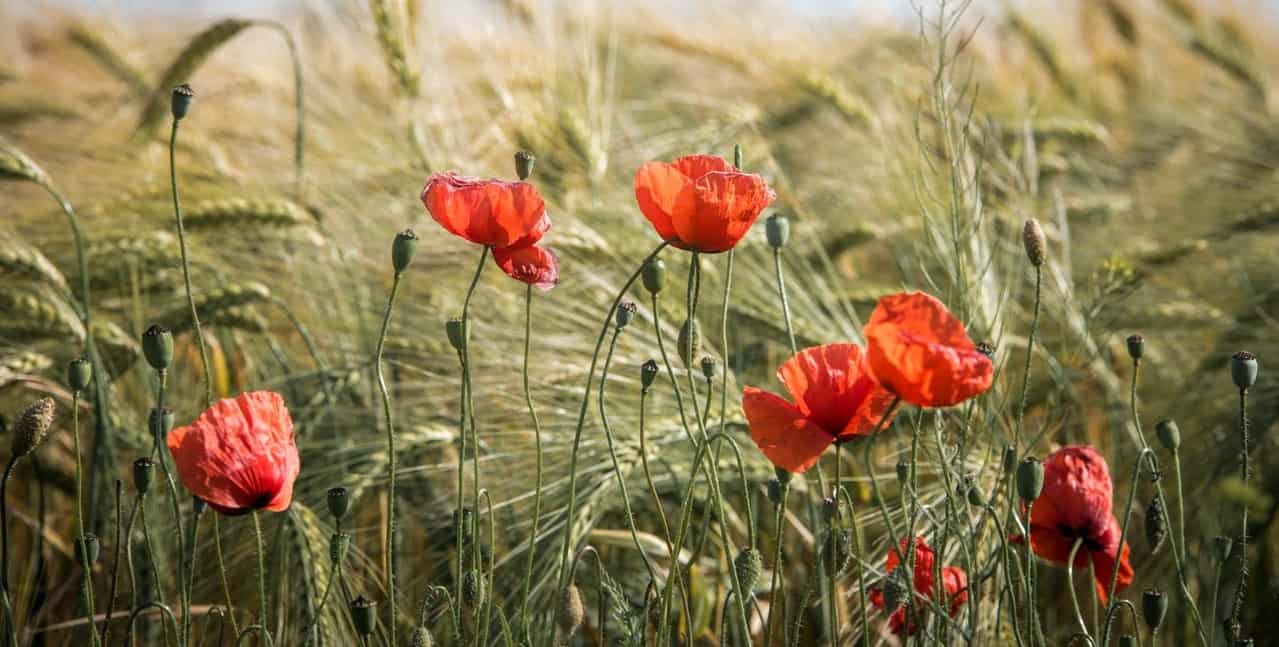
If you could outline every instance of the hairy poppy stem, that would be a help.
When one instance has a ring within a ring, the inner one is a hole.
[[[520,614],[523,627],[524,639],[532,645],[528,612],[529,595],[534,565],[538,531],[540,526],[543,481],[542,431],[538,414],[532,396],[529,373],[529,363],[532,325],[533,285],[529,284],[526,288],[525,309],[525,323],[522,370],[522,383],[526,403],[534,429],[536,470],[533,515],[530,533],[524,580],[522,590]],[[642,448],[642,421],[641,423],[641,452]]]
[[[655,484],[649,464],[646,431],[646,404],[650,389],[642,388],[640,398],[639,425],[639,448],[641,464],[649,492],[653,499],[654,507],[663,529],[663,537],[666,543],[668,553],[671,557],[673,565],[677,563],[672,552],[672,539],[668,519],[665,513],[660,495]]]
[[[832,499],[835,509],[828,523],[827,551],[829,563],[828,578],[828,585],[830,597],[829,626],[830,640],[832,645],[839,645],[839,606],[837,582],[837,572],[838,566],[836,552],[837,541],[834,533],[838,522],[841,486],[841,462],[842,443],[836,442],[834,468],[832,479],[833,488]]]
[[[257,561],[257,580],[260,605],[258,623],[264,627],[269,626],[268,601],[266,590],[266,579],[265,548],[258,511],[254,509],[251,513],[253,523],[255,546]],[[271,635],[267,633],[267,643],[272,644]]]
[[[784,608],[784,601],[778,598],[784,596],[784,580],[780,577],[783,566],[783,544],[784,538],[786,505],[790,490],[790,484],[788,480],[782,487],[781,495],[776,506],[774,538],[774,551],[770,576],[769,603],[769,612],[764,631],[765,645],[771,645],[773,621],[778,609]],[[783,589],[779,589],[779,584],[783,585]],[[783,628],[785,623],[783,618]]]
[[[99,645],[98,637],[94,621],[94,601],[91,564],[84,521],[83,506],[83,482],[78,410],[80,392],[77,388],[73,391],[72,410],[73,441],[75,460],[75,515],[78,535],[76,539],[81,569],[81,584],[87,624],[86,629],[89,633],[91,645]]]
[[[19,456],[15,455],[9,459],[0,482],[0,582],[4,596],[6,618],[10,644],[16,646],[18,629],[12,608],[9,592],[9,551],[8,532],[7,485],[18,460]]]
[[[105,610],[106,619],[102,626],[100,640],[101,644],[110,646],[110,628],[113,615],[118,583],[118,575],[121,557],[121,541],[123,524],[122,491],[122,480],[116,479],[114,492],[115,528],[113,546],[113,558],[109,580],[110,584]]]
[[[1235,639],[1240,638],[1240,618],[1248,584],[1248,503],[1242,506],[1239,546],[1239,581],[1236,587],[1231,610],[1231,624]],[[1247,415],[1247,389],[1241,388],[1239,392],[1239,428],[1241,443],[1241,476],[1244,486],[1248,486],[1250,473],[1249,456],[1249,425]]]
[[[163,417],[167,390],[167,370],[157,369],[158,382],[156,411],[160,413],[159,428],[153,430],[153,458],[158,461],[164,474],[170,500],[178,541],[179,563],[177,577],[181,617],[180,626],[182,631],[178,641],[184,645],[190,645],[191,618],[190,595],[186,572],[188,568],[185,534],[175,480],[166,460],[167,448],[161,450],[162,433],[168,433]]]
[[[223,552],[221,538],[219,515],[215,514],[213,518],[213,531],[215,542],[215,553],[227,610],[227,615],[231,623],[233,633],[239,634],[238,622],[235,617],[235,608],[229,583],[229,579]]]
[[[374,356],[374,368],[383,407],[388,451],[388,484],[386,537],[384,551],[386,562],[386,583],[388,594],[388,622],[391,644],[395,645],[396,625],[396,561],[393,553],[396,528],[396,451],[393,415],[391,401],[384,374],[383,363],[383,353],[396,298],[402,279],[403,272],[397,270],[394,275]],[[257,520],[256,511],[254,518],[256,528]],[[261,620],[265,624],[265,614]]]
[[[192,317],[193,330],[199,347],[205,382],[205,405],[213,404],[213,385],[212,372],[208,352],[202,331],[199,315],[193,295],[184,225],[182,217],[176,171],[176,141],[180,120],[175,118],[172,123],[169,147],[169,161],[172,199],[178,237],[185,290]]]
[[[1079,548],[1082,546],[1084,538],[1080,537],[1075,539],[1071,548],[1067,562],[1067,584],[1076,618],[1080,628],[1080,632],[1091,642],[1092,638],[1083,616],[1076,591],[1074,573],[1074,564]]]
[[[169,610],[165,605],[163,591],[159,577],[159,570],[160,566],[156,558],[156,552],[152,540],[149,525],[147,521],[145,501],[140,501],[139,510],[139,521],[143,535],[143,545],[146,556],[151,565],[152,585],[154,589],[155,601],[151,604],[158,604]],[[174,616],[174,640],[180,640],[180,626]],[[166,644],[170,644],[168,626],[163,626],[164,635]],[[143,605],[142,610],[152,605]],[[135,609],[135,613],[139,610]]]

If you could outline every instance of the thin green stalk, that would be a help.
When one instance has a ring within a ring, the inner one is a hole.
[[[542,431],[538,414],[532,396],[529,373],[529,367],[532,323],[533,285],[528,285],[526,289],[525,310],[525,323],[522,372],[522,384],[526,403],[534,428],[536,472],[535,481],[534,504],[524,579],[521,598],[521,616],[525,640],[531,642],[528,609],[528,605],[541,512],[543,477]]]
[[[273,645],[273,640],[270,633],[263,624],[254,624],[247,627],[241,632],[237,636],[234,646],[239,647],[247,637],[256,633],[263,636],[267,645]]]
[[[474,430],[474,412],[470,404],[472,400],[470,380],[469,337],[458,351],[460,366],[462,370],[459,423],[458,479],[456,512],[458,521],[455,538],[456,557],[455,583],[461,585],[464,562],[463,551],[464,523],[465,455],[468,417],[471,422],[471,429]],[[469,332],[469,307],[490,250],[484,246],[464,299],[461,323],[464,338]],[[474,507],[474,514],[478,514],[478,495],[479,491],[478,468],[478,444],[474,444],[471,451],[477,455],[475,462],[476,468],[475,483],[476,499]],[[461,605],[457,605],[457,623],[461,624]],[[473,555],[478,555],[478,544],[473,547]]]
[[[726,429],[727,422],[726,418],[727,404],[727,384],[729,369],[729,352],[728,331],[729,309],[732,283],[735,249],[730,249],[727,253],[725,278],[721,317],[721,360],[723,364],[721,372],[720,401],[719,421],[721,429]]]
[[[151,564],[152,584],[155,594],[156,602],[164,606],[164,598],[163,591],[159,577],[159,563],[156,558],[156,553],[153,544],[146,515],[146,506],[144,501],[140,502],[139,519],[143,535],[143,544],[146,555]],[[174,623],[175,627],[174,640],[180,639],[180,629],[175,619]],[[164,627],[166,645],[169,643],[168,627]]]
[[[207,347],[204,339],[198,312],[193,295],[184,226],[181,211],[176,171],[176,141],[180,120],[173,119],[169,147],[170,174],[175,221],[178,234],[184,284],[188,302],[192,314],[193,332],[198,342],[205,380],[205,405],[213,403],[213,386],[212,372]]]
[[[15,455],[10,458],[0,481],[0,577],[0,582],[3,586],[0,589],[4,596],[6,619],[9,642],[16,647],[18,629],[11,606],[8,570],[9,559],[8,540],[7,484],[19,457]]]
[[[94,600],[92,580],[92,569],[87,548],[83,510],[83,480],[78,415],[80,390],[73,390],[72,413],[75,461],[75,515],[78,535],[76,540],[79,546],[81,573],[81,587],[87,622],[86,627],[93,645],[99,645],[97,632],[94,623]]]
[[[861,613],[861,640],[863,647],[870,647],[870,635],[868,611],[869,604],[866,587],[865,576],[865,569],[861,562],[863,551],[863,544],[861,532],[857,517],[853,499],[848,493],[846,489],[840,488],[840,496],[848,507],[848,514],[851,520],[855,554],[858,556],[858,575],[859,605]]]
[[[1079,549],[1083,543],[1083,537],[1079,537],[1073,543],[1067,562],[1067,582],[1074,611],[1081,632],[1091,640],[1091,635],[1085,622],[1079,602],[1075,585],[1074,572],[1074,563]]]
[[[383,363],[383,353],[396,298],[402,279],[403,271],[395,271],[383,318],[374,358],[374,368],[383,407],[388,451],[388,484],[386,537],[384,551],[386,562],[386,584],[388,592],[388,624],[391,644],[395,644],[397,622],[396,618],[397,610],[396,562],[393,552],[396,527],[396,450],[393,415],[391,401],[384,374]]]
[[[257,573],[259,600],[259,623],[263,626],[269,626],[268,601],[266,590],[266,578],[265,549],[258,511],[254,509],[251,513],[253,524],[255,544],[255,550],[257,558]],[[270,635],[267,642],[270,643]]]
[[[792,355],[798,354],[798,349],[796,339],[793,330],[786,287],[784,279],[782,262],[781,261],[781,248],[777,247],[773,249],[773,257],[776,281],[788,340]]]
[[[113,560],[111,569],[109,593],[106,604],[105,613],[105,621],[101,629],[100,644],[110,646],[110,628],[113,616],[118,583],[118,576],[121,557],[121,540],[123,524],[122,519],[123,515],[122,502],[122,483],[118,478],[115,482],[115,531],[113,545]]]
[[[838,520],[838,507],[840,503],[841,455],[842,443],[835,442],[835,464],[832,482],[833,488],[832,502],[837,507],[830,521],[828,529],[827,557],[829,561],[828,576],[828,585],[830,597],[829,624],[829,629],[831,644],[837,647],[839,643],[839,631],[837,575],[838,564],[836,563],[834,531]]]
[[[238,623],[235,617],[235,608],[230,588],[229,579],[223,552],[221,539],[219,515],[214,514],[213,531],[215,542],[215,553],[227,610],[227,614],[232,626],[232,633],[239,635]]]
[[[185,542],[185,532],[179,504],[176,483],[165,456],[167,452],[160,450],[160,436],[155,434],[153,440],[153,458],[158,461],[165,476],[165,480],[169,495],[178,541],[179,560],[177,577],[182,631],[178,641],[184,645],[189,645],[191,625],[190,591],[186,585],[188,552]],[[164,412],[167,377],[166,370],[158,370],[159,384],[157,395],[157,411]]]
[[[1242,509],[1239,544],[1239,581],[1236,588],[1231,611],[1231,621],[1236,639],[1240,638],[1239,629],[1241,625],[1240,617],[1248,585],[1248,504],[1243,504]],[[1239,427],[1241,442],[1241,476],[1244,487],[1248,486],[1250,474],[1249,453],[1249,427],[1247,415],[1247,389],[1239,389]]]
[[[784,597],[784,589],[779,591],[779,583],[783,583],[780,575],[783,568],[783,561],[784,553],[783,548],[786,505],[790,490],[789,478],[782,486],[781,497],[776,506],[774,538],[774,549],[769,594],[769,612],[765,625],[764,637],[766,645],[771,645],[773,636],[772,630],[774,617],[778,609],[784,606],[779,598]],[[783,629],[785,624],[783,618]]]
[[[170,609],[163,602],[157,601],[152,601],[133,610],[130,615],[127,627],[125,641],[127,645],[132,639],[133,629],[137,619],[143,611],[154,608],[160,610],[163,616],[168,619],[175,633],[178,631],[178,623],[176,618]]]
[[[1040,635],[1036,593],[1034,552],[1031,545],[1030,532],[1034,500],[1025,502],[1026,509],[1025,514],[1025,526],[1027,530],[1025,544],[1026,554],[1025,563],[1026,567],[1025,578],[1027,601],[1027,617],[1032,645],[1038,643]],[[1115,571],[1119,571],[1117,565]]]
[[[646,432],[646,404],[649,393],[649,388],[641,388],[639,423],[639,448],[641,464],[649,492],[653,499],[655,510],[663,528],[663,537],[666,541],[667,549],[673,564],[677,564],[675,557],[671,552],[672,548],[672,539],[668,520],[649,465]]]

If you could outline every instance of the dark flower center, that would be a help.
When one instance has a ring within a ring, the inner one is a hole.
[[[1082,547],[1085,551],[1093,552],[1102,550],[1103,546],[1092,531],[1092,527],[1073,527],[1066,524],[1059,524],[1057,528],[1058,532],[1064,537],[1073,541],[1081,538],[1084,540]]]

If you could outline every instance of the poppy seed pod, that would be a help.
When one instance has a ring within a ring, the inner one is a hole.
[[[461,318],[456,317],[446,320],[446,335],[451,346],[456,350],[460,352],[466,349],[469,339],[469,321],[463,321]]]
[[[1228,560],[1232,552],[1233,546],[1233,541],[1231,537],[1218,535],[1213,539],[1213,554],[1217,561],[1223,563]]]
[[[329,549],[330,562],[335,566],[343,562],[348,551],[351,537],[349,533],[343,532],[338,533],[333,533],[330,538]]]
[[[637,310],[636,303],[629,301],[623,301],[618,306],[615,312],[615,324],[618,329],[623,329],[630,324],[634,317]]]
[[[771,248],[778,249],[784,247],[788,241],[790,233],[790,227],[788,218],[778,213],[774,213],[766,219],[765,226],[766,238]]]
[[[394,271],[397,275],[403,272],[411,263],[415,255],[419,238],[411,228],[407,228],[395,235],[392,247],[392,258]]]
[[[1118,645],[1120,647],[1138,647],[1139,644],[1136,637],[1130,634],[1125,634],[1119,638]]]
[[[75,392],[81,392],[87,389],[92,380],[93,375],[92,364],[86,359],[81,357],[73,360],[68,364],[67,379],[68,386]]]
[[[767,481],[767,495],[769,500],[774,506],[781,505],[783,490],[783,483],[778,479],[774,478]]]
[[[1016,478],[1018,494],[1025,501],[1030,502],[1036,500],[1042,492],[1044,484],[1044,464],[1038,459],[1031,456],[1022,460],[1018,467]]]
[[[652,295],[656,295],[660,293],[664,286],[666,271],[666,267],[665,262],[658,258],[654,258],[646,262],[642,269],[641,277],[644,288]]]
[[[133,479],[136,491],[140,495],[144,495],[148,492],[152,482],[154,469],[154,462],[148,458],[144,457],[136,460],[133,464]]]
[[[677,340],[679,355],[686,367],[691,367],[694,359],[700,354],[701,337],[699,324],[694,320],[685,320],[681,327]]]
[[[166,370],[171,365],[174,352],[174,344],[172,334],[169,330],[157,324],[153,324],[142,334],[142,347],[144,355],[149,365],[156,370]]]
[[[473,569],[466,571],[463,577],[461,590],[463,603],[468,607],[472,609],[478,609],[483,603],[485,599],[485,583],[482,575],[478,570]]]
[[[536,160],[535,156],[532,152],[525,150],[521,150],[514,153],[514,161],[517,178],[522,181],[527,180],[532,174]]]
[[[24,457],[34,451],[43,441],[52,425],[56,408],[54,400],[46,396],[35,401],[25,409],[13,426],[13,435],[11,449],[11,455],[15,460]]]
[[[169,433],[173,429],[175,422],[175,414],[173,410],[166,408],[161,409],[157,408],[153,408],[149,411],[148,422],[149,432],[162,443],[165,441]]]
[[[1160,591],[1156,589],[1148,589],[1142,593],[1141,606],[1143,619],[1152,632],[1157,630],[1161,625],[1165,617],[1168,606],[1167,597]]]
[[[348,488],[343,486],[338,486],[329,489],[327,492],[327,502],[328,508],[335,520],[340,522],[344,518],[349,506],[350,493]]]
[[[656,362],[650,359],[643,363],[641,367],[641,387],[646,391],[650,388],[655,381],[659,373],[659,368]]]
[[[1033,266],[1038,267],[1042,265],[1045,259],[1046,245],[1046,237],[1037,219],[1027,219],[1024,225],[1022,239],[1027,257]]]
[[[703,356],[700,362],[700,366],[702,374],[707,380],[713,379],[716,375],[718,371],[718,364],[717,360],[709,356]]]
[[[1168,533],[1167,518],[1163,505],[1162,499],[1156,496],[1147,507],[1145,513],[1145,527],[1146,537],[1152,553],[1160,548]]]
[[[1165,419],[1157,422],[1155,428],[1157,438],[1164,447],[1171,451],[1175,451],[1179,449],[1180,443],[1180,432],[1176,422],[1170,419]]]
[[[86,562],[86,557],[89,565],[95,564],[98,560],[100,555],[100,543],[98,537],[92,533],[86,533],[78,538],[75,547],[76,561],[82,564]]]
[[[174,119],[179,120],[183,119],[188,113],[195,95],[192,89],[189,85],[184,83],[173,88],[171,94],[171,112]]]
[[[561,595],[561,600],[556,616],[556,622],[566,641],[572,636],[583,623],[585,618],[585,609],[580,591],[574,582],[570,582]]]
[[[376,613],[377,603],[361,595],[350,602],[350,610],[352,622],[358,634],[362,636],[368,636],[373,634],[376,626]]]
[[[762,555],[756,548],[744,548],[739,553],[733,562],[741,589],[748,598],[758,581],[763,566]]]
[[[1257,357],[1253,353],[1246,351],[1240,351],[1232,354],[1231,369],[1232,380],[1241,391],[1247,391],[1256,381],[1258,369]]]
[[[1129,356],[1136,362],[1142,359],[1144,352],[1144,337],[1138,333],[1134,333],[1126,338],[1126,345]]]
[[[410,647],[433,647],[433,638],[427,627],[423,626],[418,626],[411,635],[410,642]]]

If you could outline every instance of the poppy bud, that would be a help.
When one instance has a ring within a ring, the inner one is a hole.
[[[1120,647],[1138,647],[1139,645],[1136,637],[1129,634],[1125,634],[1119,638],[1118,645]]]
[[[748,599],[753,590],[762,570],[762,554],[754,548],[745,548],[739,552],[734,561],[734,565],[741,590]]]
[[[86,359],[81,357],[73,360],[68,364],[67,382],[71,389],[76,392],[81,392],[87,389],[92,380],[93,375],[92,364]]]
[[[171,111],[173,118],[177,121],[182,120],[187,114],[193,101],[195,95],[192,89],[189,85],[184,83],[173,88],[171,94]]]
[[[174,345],[171,331],[157,324],[153,324],[142,335],[142,347],[144,355],[149,365],[156,370],[166,370],[171,364],[174,352]]]
[[[895,465],[897,479],[900,483],[905,484],[908,482],[910,473],[909,464],[903,460],[899,460]]]
[[[775,249],[779,249],[785,246],[788,242],[790,230],[789,222],[788,218],[778,213],[774,213],[767,218],[765,222],[765,226],[766,238],[770,246]]]
[[[700,362],[701,371],[704,377],[708,380],[713,379],[717,373],[718,363],[713,357],[707,356],[703,356]]]
[[[1214,556],[1219,562],[1223,563],[1227,561],[1232,553],[1233,541],[1229,536],[1218,536],[1214,538],[1213,549]]]
[[[646,262],[642,270],[642,282],[646,290],[651,294],[655,295],[661,292],[664,286],[666,271],[666,267],[665,262],[658,258],[654,258]]]
[[[1046,243],[1046,237],[1040,225],[1036,219],[1031,218],[1026,221],[1023,228],[1023,243],[1027,257],[1033,266],[1038,267],[1042,265],[1045,259]]]
[[[570,582],[562,594],[559,608],[556,615],[556,622],[566,641],[572,636],[583,623],[585,618],[585,609],[580,591],[574,582]]]
[[[636,303],[629,301],[624,301],[618,305],[615,314],[615,325],[619,330],[628,326],[633,319],[637,310]]]
[[[779,479],[773,478],[768,481],[767,486],[767,494],[769,501],[775,506],[782,504],[783,484]]]
[[[700,354],[700,345],[701,341],[699,324],[694,320],[685,320],[679,332],[678,339],[679,355],[686,367],[692,367],[693,359]]]
[[[642,388],[646,391],[650,388],[656,379],[659,373],[659,368],[656,362],[650,359],[642,364],[641,369],[641,382]]]
[[[1171,451],[1176,451],[1180,445],[1180,433],[1176,422],[1170,419],[1165,419],[1157,422],[1155,426],[1156,435],[1161,444],[1167,449]]]
[[[1148,589],[1142,594],[1141,606],[1143,618],[1145,622],[1152,632],[1157,630],[1162,623],[1166,614],[1168,606],[1168,601],[1165,595],[1156,589]]]
[[[335,520],[340,522],[344,518],[349,506],[349,497],[350,493],[348,488],[343,486],[339,486],[328,489],[327,493],[327,502],[328,508]]]
[[[92,533],[86,533],[78,538],[75,547],[75,555],[78,563],[83,564],[87,561],[89,565],[96,563],[100,555],[100,543],[98,537]]]
[[[433,639],[427,627],[423,626],[418,626],[411,635],[410,643],[410,647],[433,647]]]
[[[349,548],[351,538],[349,533],[343,532],[338,533],[333,533],[330,538],[329,549],[330,562],[335,566],[343,562]]]
[[[43,397],[30,404],[23,412],[13,426],[13,435],[11,449],[11,455],[14,459],[24,457],[34,451],[46,437],[53,421],[56,407],[54,400],[50,397]]]
[[[450,345],[456,350],[460,352],[466,349],[469,339],[469,321],[465,322],[460,318],[455,317],[447,320],[446,325],[446,332]]]
[[[902,575],[903,569],[897,569],[887,575],[883,582],[882,593],[884,605],[884,613],[890,614],[901,608],[905,601],[908,593],[908,589]]]
[[[1132,359],[1136,362],[1141,360],[1144,353],[1144,337],[1138,332],[1127,337],[1126,342],[1128,353]]]
[[[1257,357],[1253,353],[1246,351],[1240,351],[1232,354],[1231,369],[1232,379],[1237,387],[1242,391],[1249,389],[1256,381],[1258,369]]]
[[[1147,507],[1145,513],[1145,528],[1146,536],[1151,552],[1157,551],[1167,536],[1167,519],[1161,498],[1156,496]]]
[[[170,409],[166,408],[162,409],[157,408],[153,408],[149,411],[148,422],[149,432],[163,445],[168,433],[174,428],[175,421],[175,413]]]
[[[1002,466],[1005,474],[1010,474],[1014,472],[1017,464],[1017,452],[1015,448],[1011,446],[1005,446],[1002,457]]]
[[[154,468],[154,462],[148,458],[144,457],[136,460],[133,464],[133,479],[135,487],[139,495],[145,495],[149,490],[152,480]]]
[[[527,180],[533,171],[536,159],[535,155],[531,152],[526,150],[521,150],[514,153],[514,162],[517,177],[522,181]]]
[[[373,634],[376,626],[376,614],[377,602],[368,599],[361,595],[350,602],[350,611],[353,625],[359,635],[364,636],[368,636]]]
[[[1024,501],[1031,502],[1037,499],[1042,492],[1044,483],[1044,468],[1042,462],[1038,459],[1031,456],[1022,460],[1018,468],[1016,475],[1018,494]]]
[[[396,275],[401,274],[411,263],[416,252],[418,241],[418,237],[410,227],[396,234],[393,241],[392,252],[393,269]]]
[[[465,572],[463,577],[461,590],[463,603],[472,609],[476,609],[483,604],[485,597],[485,583],[483,578],[478,570],[472,569]]]
[[[989,358],[993,359],[996,349],[992,343],[988,341],[983,341],[976,344],[976,350]]]

